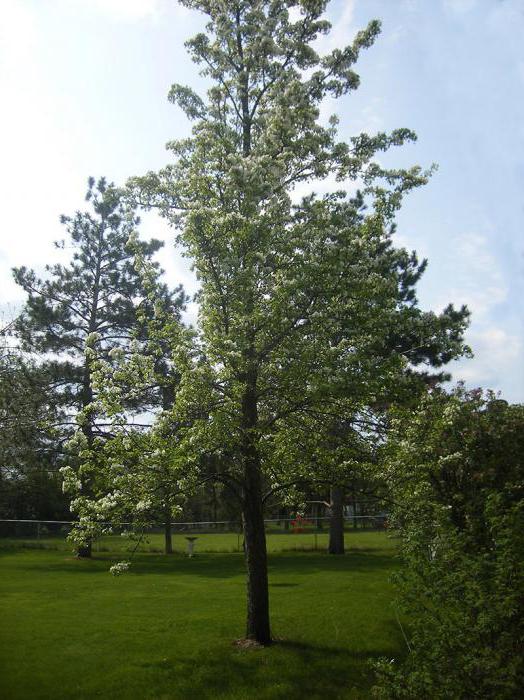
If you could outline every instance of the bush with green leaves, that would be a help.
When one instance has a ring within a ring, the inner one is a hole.
[[[381,698],[514,698],[524,696],[524,406],[507,404],[490,392],[466,392],[461,386],[450,395],[438,390],[428,395],[416,412],[397,414],[392,423],[392,437],[386,449],[386,474],[395,508],[393,523],[400,535],[401,568],[396,580],[399,592],[398,604],[407,621],[403,630],[409,650],[403,663],[385,659],[377,665],[378,679],[374,694]]]

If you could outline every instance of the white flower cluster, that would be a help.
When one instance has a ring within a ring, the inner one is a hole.
[[[113,576],[117,576],[127,572],[131,564],[131,561],[122,561],[117,563],[110,567],[109,571]]]
[[[81,481],[76,473],[70,466],[66,466],[58,469],[62,476],[62,489],[64,493],[68,493],[73,494],[81,490],[82,486]]]
[[[121,361],[125,357],[125,353],[123,348],[119,347],[115,347],[110,350],[109,355],[113,360],[116,360]]]
[[[113,491],[98,500],[94,505],[94,511],[101,517],[108,517],[110,513],[120,505],[122,496],[119,491]]]
[[[135,511],[141,513],[139,512],[144,512],[151,508],[152,507],[152,503],[150,499],[145,499],[137,502],[135,506]]]
[[[91,332],[93,333],[90,333],[86,336],[85,343],[87,347],[91,347],[95,345],[100,339],[101,338],[100,334],[96,332]]]

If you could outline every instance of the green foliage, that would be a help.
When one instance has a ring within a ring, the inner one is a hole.
[[[509,405],[492,394],[476,391],[468,393],[460,388],[449,396],[440,391],[428,396],[417,412],[397,416],[393,426],[393,435],[387,450],[387,480],[396,505],[394,522],[401,536],[402,571],[397,578],[401,607],[407,616],[407,634],[410,652],[404,665],[384,661],[379,666],[378,696],[386,698],[514,698],[522,695],[524,672],[524,493],[524,406]]]
[[[90,211],[78,212],[72,217],[62,216],[61,221],[67,232],[67,239],[56,244],[60,248],[72,248],[73,252],[69,264],[46,266],[46,279],[39,279],[34,271],[22,267],[14,270],[15,279],[28,294],[27,302],[16,324],[16,329],[25,350],[39,353],[51,377],[49,389],[56,402],[73,417],[93,400],[90,376],[89,356],[86,352],[88,339],[106,359],[113,348],[127,348],[136,331],[137,319],[137,305],[141,297],[141,280],[134,267],[134,253],[126,249],[126,243],[140,222],[133,208],[123,202],[121,192],[101,178],[97,183],[90,177],[86,199],[91,205]],[[144,257],[150,258],[162,245],[158,240],[137,243]]]
[[[53,430],[52,423],[58,419],[56,408],[45,392],[49,379],[48,373],[27,360],[16,348],[0,351],[0,466],[6,469],[10,468],[21,471],[26,471],[37,465],[50,467],[54,460],[54,449],[51,441],[58,436]]]
[[[0,519],[40,519],[59,520],[69,517],[69,503],[62,491],[62,480],[56,468],[52,469],[45,462],[41,465],[23,469],[19,468],[0,467]]]
[[[181,335],[187,334],[180,322],[180,313],[185,297],[180,287],[173,293],[161,282],[159,269],[146,254],[137,236],[134,232],[126,243],[127,254],[133,254],[133,266],[139,280],[141,296],[137,309],[134,336],[126,349],[114,348],[108,353],[101,351],[97,336],[86,338],[86,355],[89,361],[93,401],[76,417],[80,427],[67,445],[80,457],[80,468],[63,467],[64,487],[72,497],[71,509],[81,517],[69,536],[72,541],[82,544],[111,530],[111,523],[131,522],[131,531],[139,532],[150,523],[167,522],[180,513],[180,478],[187,483],[192,474],[185,469],[179,455],[177,427],[170,419],[179,380],[179,375],[172,358],[172,349]],[[110,426],[111,439],[89,441],[82,426],[92,419],[93,414]],[[129,419],[129,404],[150,408],[147,422],[138,425]],[[86,480],[91,485],[88,492],[82,486]]]
[[[48,370],[37,366],[21,352],[12,334],[15,320],[0,327],[0,518],[61,518],[67,509],[65,500],[62,494],[56,469],[59,465],[59,433],[56,427],[62,416],[47,391],[50,380]]]
[[[169,96],[194,123],[192,137],[168,144],[176,160],[160,172],[130,181],[132,195],[145,206],[156,207],[179,231],[179,241],[193,261],[201,286],[198,336],[174,347],[181,376],[173,418],[181,425],[188,464],[200,465],[202,452],[221,460],[220,478],[237,487],[243,485],[246,451],[261,463],[263,476],[276,489],[293,478],[317,474],[305,450],[297,461],[296,439],[313,442],[312,428],[323,414],[347,421],[366,407],[410,391],[407,367],[428,361],[437,366],[464,352],[462,337],[468,312],[448,307],[440,316],[419,310],[414,289],[426,266],[414,254],[392,248],[393,216],[405,193],[428,180],[419,168],[384,171],[375,160],[378,153],[416,138],[408,128],[374,135],[358,134],[348,144],[337,141],[336,117],[323,125],[318,112],[324,98],[343,95],[359,86],[354,67],[360,52],[373,44],[381,26],[375,21],[357,35],[353,44],[320,57],[310,44],[331,29],[323,14],[326,3],[259,0],[234,4],[192,0],[183,4],[202,11],[209,19],[206,31],[187,42],[189,53],[212,83],[206,98],[198,97],[190,88],[174,85]],[[297,185],[332,175],[342,182],[361,179],[363,189],[351,198],[342,192],[320,197],[312,195],[293,205],[293,191]]]
[[[120,393],[113,401],[121,412],[120,423],[124,427],[132,415],[165,404],[170,392],[169,366],[164,357],[157,354],[151,382],[137,384],[137,376],[123,384],[129,375],[121,371],[122,358],[136,353],[148,332],[148,319],[153,315],[147,284],[136,264],[137,256],[147,265],[155,284],[155,302],[162,310],[164,317],[174,322],[179,320],[185,297],[181,287],[171,291],[159,279],[161,271],[151,257],[163,245],[158,241],[141,242],[136,231],[139,221],[134,208],[124,201],[121,192],[101,178],[97,183],[91,177],[86,197],[91,210],[60,218],[68,234],[67,247],[74,251],[68,264],[47,266],[45,279],[39,279],[33,271],[22,268],[14,270],[15,279],[28,294],[28,300],[15,326],[23,348],[40,354],[39,372],[48,379],[45,388],[49,403],[61,411],[60,431],[56,436],[61,451],[65,442],[71,466],[63,468],[66,492],[71,493],[72,487],[83,491],[82,499],[93,493],[107,495],[111,488],[85,464],[88,451],[95,455],[98,465],[102,462],[104,444],[109,435],[111,406],[99,406],[94,374],[102,364],[114,372]],[[139,431],[133,439],[143,447],[144,440]],[[65,247],[67,242],[61,241],[56,246]],[[27,414],[26,419],[30,423],[34,419]],[[141,501],[133,493],[134,502]]]
[[[469,313],[449,307],[439,315],[419,309],[414,288],[426,265],[413,254],[393,248],[394,217],[406,193],[427,182],[430,173],[417,166],[409,169],[384,169],[377,160],[382,151],[416,139],[408,128],[373,135],[357,134],[347,144],[338,140],[336,116],[325,123],[319,117],[324,99],[341,97],[359,86],[354,67],[361,51],[371,47],[381,27],[374,20],[347,46],[322,56],[312,47],[318,37],[330,31],[324,1],[254,0],[226,3],[221,0],[185,0],[182,4],[201,11],[208,20],[206,30],[185,44],[211,86],[204,98],[185,86],[173,85],[169,97],[193,123],[191,137],[167,144],[175,160],[159,172],[129,181],[130,198],[146,207],[155,207],[178,231],[178,241],[192,262],[200,283],[198,328],[164,335],[179,379],[172,409],[161,416],[162,430],[152,430],[161,453],[171,424],[170,465],[180,491],[194,488],[201,479],[212,478],[228,486],[237,497],[245,527],[250,596],[248,634],[263,643],[270,642],[263,514],[266,490],[281,490],[295,480],[314,480],[336,465],[334,459],[315,459],[326,456],[326,433],[333,434],[333,423],[344,421],[353,443],[360,441],[355,419],[370,406],[386,403],[412,389],[409,373],[414,365],[427,361],[438,366],[466,352],[462,340]],[[320,197],[312,194],[297,202],[296,188],[329,176],[352,187],[357,180],[361,189],[351,197],[342,191]],[[325,429],[316,425],[319,416],[330,416]],[[307,441],[308,450],[295,449],[300,440]],[[87,520],[93,504],[84,503]],[[162,324],[157,324],[156,337],[162,337]]]

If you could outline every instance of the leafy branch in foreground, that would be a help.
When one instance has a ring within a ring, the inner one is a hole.
[[[377,665],[379,682],[375,690],[379,698],[513,698],[522,696],[524,625],[524,493],[524,406],[509,405],[491,392],[467,391],[460,387],[449,396],[440,390],[426,397],[417,411],[398,412],[385,452],[386,480],[395,503],[393,525],[400,535],[402,568],[396,579],[401,609],[405,615],[409,653],[404,663],[384,661]]]

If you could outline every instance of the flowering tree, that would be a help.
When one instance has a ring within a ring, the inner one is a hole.
[[[180,84],[171,87],[170,97],[195,124],[190,138],[168,144],[176,160],[161,171],[130,181],[131,194],[142,206],[155,207],[179,230],[179,241],[193,261],[201,285],[199,327],[194,333],[179,328],[171,337],[173,359],[180,377],[173,409],[163,416],[177,428],[172,463],[177,465],[180,488],[211,477],[227,485],[237,497],[243,520],[247,574],[247,637],[265,645],[271,642],[263,503],[270,493],[318,476],[327,470],[311,454],[326,454],[325,433],[311,434],[314,415],[353,416],[399,387],[409,362],[421,348],[432,349],[441,363],[461,353],[467,312],[448,307],[440,316],[419,310],[413,288],[423,268],[414,255],[391,247],[392,220],[404,194],[428,179],[420,169],[386,170],[375,160],[376,154],[416,138],[407,128],[371,136],[359,134],[345,144],[337,140],[336,117],[323,125],[318,114],[324,97],[338,98],[359,86],[353,67],[361,51],[371,46],[380,29],[374,21],[348,46],[320,57],[311,44],[331,28],[323,16],[327,2],[320,0],[181,0],[185,6],[203,11],[209,21],[206,31],[186,43],[210,84],[206,100]],[[294,205],[292,196],[295,186],[332,175],[342,182],[359,180],[361,190],[351,198],[341,191],[320,198],[312,194]],[[311,450],[299,454],[293,442],[298,426]]]

